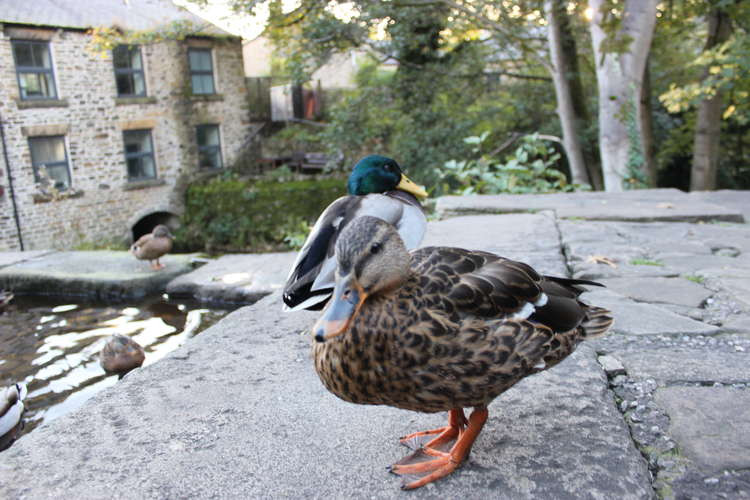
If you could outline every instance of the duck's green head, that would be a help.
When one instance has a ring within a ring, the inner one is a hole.
[[[365,195],[373,193],[382,193],[398,189],[412,194],[421,200],[427,197],[426,191],[405,176],[397,162],[390,158],[378,155],[370,155],[361,159],[355,166],[348,180],[347,187],[350,195]]]

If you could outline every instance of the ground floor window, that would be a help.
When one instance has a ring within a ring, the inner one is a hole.
[[[36,182],[44,185],[48,185],[62,191],[68,189],[71,185],[70,173],[65,143],[64,136],[46,136],[42,137],[33,137],[29,138],[29,145],[34,173]]]
[[[127,168],[128,180],[133,181],[152,179],[156,178],[156,170],[155,165],[151,130],[129,130],[123,132],[125,157]]]
[[[221,168],[223,164],[221,152],[220,131],[218,125],[200,125],[196,127],[198,149],[199,153],[199,166],[202,168]]]

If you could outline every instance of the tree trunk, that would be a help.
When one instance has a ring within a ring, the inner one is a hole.
[[[716,188],[719,147],[723,102],[721,89],[716,89],[715,95],[710,96],[704,95],[698,106],[690,184],[690,190],[712,190]],[[708,21],[709,27],[708,36],[704,50],[708,50],[728,40],[731,33],[730,17],[720,8],[714,8],[709,12]],[[705,70],[704,79],[708,76],[708,69]]]
[[[571,80],[575,74],[569,60],[570,54],[563,50],[563,39],[565,35],[562,26],[564,22],[561,18],[566,15],[562,0],[545,0],[545,8],[549,25],[548,30],[548,39],[552,63],[552,74],[557,102],[557,113],[561,123],[563,139],[563,144],[571,171],[572,182],[578,184],[591,184],[584,158],[578,128],[578,117],[575,111],[573,102]],[[565,28],[569,30],[566,24]]]
[[[593,17],[590,27],[595,58],[598,85],[599,107],[599,137],[604,183],[606,191],[621,191],[625,188],[624,181],[628,176],[627,169],[631,146],[626,119],[627,113],[634,109],[638,115],[642,80],[656,19],[656,7],[658,0],[626,0],[622,6],[622,21],[615,33],[606,33],[602,27],[603,14],[602,10],[605,0],[590,0],[589,5],[593,10]],[[624,52],[603,52],[602,41],[611,40],[631,40]],[[636,116],[635,124],[641,145],[643,145],[641,127]]]
[[[640,101],[640,114],[639,112],[641,130],[645,172],[649,187],[656,187],[657,183],[657,176],[655,156],[653,125],[653,120],[651,106],[651,82],[649,65],[649,61],[647,57],[644,73]]]

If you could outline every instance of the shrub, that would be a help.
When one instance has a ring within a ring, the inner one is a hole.
[[[482,145],[488,136],[488,131],[478,136],[465,137],[464,142],[473,146],[473,158],[465,160],[451,160],[445,163],[439,174],[440,189],[446,193],[463,195],[478,194],[567,192],[590,187],[569,184],[565,175],[554,166],[560,161],[560,154],[556,152],[535,134],[523,137],[518,147],[503,161],[491,153],[482,153]]]
[[[189,187],[186,194],[186,207],[182,226],[176,233],[175,248],[180,251],[228,252],[233,251],[267,251],[287,249],[298,246],[304,224],[311,224],[332,201],[346,193],[344,179],[336,178],[283,182],[242,180],[215,178],[205,183],[194,184]]]

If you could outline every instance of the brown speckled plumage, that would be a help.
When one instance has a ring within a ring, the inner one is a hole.
[[[371,217],[363,217],[354,221],[340,239],[337,248],[337,287],[350,282],[366,297],[345,330],[324,339],[319,332],[313,347],[315,369],[326,388],[341,399],[360,404],[382,404],[421,412],[458,411],[468,406],[483,412],[491,401],[524,377],[554,365],[572,352],[581,340],[604,334],[613,322],[608,310],[583,304],[577,297],[584,290],[579,285],[596,283],[542,276],[527,265],[489,253],[456,248],[430,247],[407,253],[397,234],[388,224]],[[321,331],[326,318],[325,312],[315,329]],[[466,423],[461,411],[457,429]],[[451,458],[453,469],[463,458]],[[430,480],[408,486],[417,487]]]
[[[542,277],[527,265],[488,253],[454,248],[428,247],[412,251],[407,279],[396,290],[369,296],[346,332],[323,343],[314,343],[313,350],[316,369],[323,383],[330,391],[346,401],[363,404],[382,404],[423,412],[445,411],[458,407],[484,406],[523,377],[539,371],[539,363],[554,364],[570,354],[581,339],[605,332],[612,320],[606,310],[585,305],[575,298],[582,290],[571,280]],[[574,327],[563,321],[538,322],[533,314],[529,319],[509,319],[528,303],[538,302],[543,292],[549,295],[554,291],[568,296],[547,298],[550,307],[561,301],[571,310],[564,319],[577,318]],[[359,231],[356,240],[342,246],[344,260],[367,245],[358,238],[367,232]]]
[[[157,269],[163,267],[157,260],[172,250],[173,242],[173,237],[166,225],[157,225],[151,233],[143,235],[131,246],[130,251],[138,260],[149,260],[152,264],[152,268]]]

